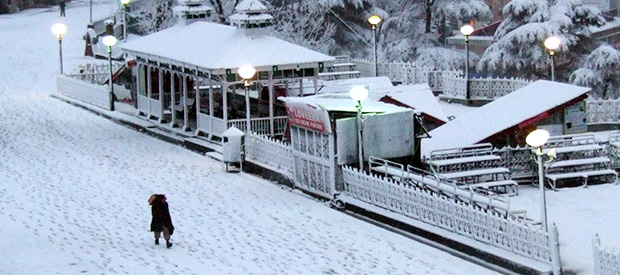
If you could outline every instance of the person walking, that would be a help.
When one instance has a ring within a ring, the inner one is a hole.
[[[172,223],[167,201],[164,194],[152,194],[148,201],[151,206],[152,213],[151,230],[154,234],[155,241],[155,245],[159,245],[159,239],[162,233],[164,238],[166,242],[166,247],[169,248],[173,245],[170,241],[170,237],[174,231],[174,227]]]
[[[61,17],[65,17],[65,0],[60,0],[59,4],[60,10],[60,15]]]

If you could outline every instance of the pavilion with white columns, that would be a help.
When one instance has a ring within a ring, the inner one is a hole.
[[[258,71],[250,81],[250,131],[271,136],[283,135],[287,120],[283,104],[276,101],[278,96],[302,96],[307,93],[316,93],[319,72],[332,64],[335,58],[273,37],[270,33],[274,20],[267,8],[257,0],[243,0],[235,9],[236,13],[230,16],[231,26],[204,21],[210,17],[212,11],[200,0],[187,0],[185,6],[174,8],[179,21],[176,25],[162,31],[130,41],[120,46],[129,56],[134,56],[138,64],[135,79],[138,92],[138,114],[165,124],[210,137],[220,137],[231,125],[243,130],[247,128],[244,92],[244,81],[237,73],[238,68],[248,63]]]

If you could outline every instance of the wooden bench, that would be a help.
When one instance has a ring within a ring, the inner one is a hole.
[[[499,193],[510,195],[518,195],[518,183],[513,180],[500,180],[498,181],[494,181],[484,182],[473,184],[468,185],[469,188],[474,189],[482,189],[486,192],[490,192]]]
[[[473,180],[475,182],[479,182],[479,178],[483,176],[490,176],[495,180],[499,175],[508,173],[511,171],[507,168],[501,167],[493,167],[495,168],[490,168],[470,170],[459,171],[447,173],[440,173],[439,176],[446,179],[460,179],[465,181],[469,180]]]
[[[551,137],[543,150],[543,154],[546,154],[552,150],[556,153],[555,161],[545,165],[546,171],[545,176],[545,180],[554,191],[560,186],[564,186],[577,183],[578,186],[587,186],[590,182],[595,181],[602,183],[611,183],[617,181],[617,174],[615,170],[610,169],[610,158],[604,156],[604,147],[596,141],[592,134],[578,134],[574,135],[570,135]]]
[[[606,169],[602,170],[598,170],[582,171],[566,173],[550,174],[545,175],[545,177],[548,181],[553,190],[556,190],[558,180],[577,179],[581,179],[583,183],[582,186],[588,186],[588,179],[600,178],[602,179],[601,183],[615,183],[617,180],[617,171],[610,169]]]
[[[493,192],[497,193],[514,194],[518,194],[518,183],[510,179],[510,169],[501,166],[501,157],[493,154],[493,148],[491,144],[486,143],[471,146],[438,150],[431,152],[430,160],[427,162],[430,166],[431,170],[435,172],[440,179],[452,182],[459,185],[463,185],[471,190],[487,194]]]
[[[501,160],[500,156],[495,155],[488,153],[490,154],[484,155],[467,156],[463,157],[432,160],[427,163],[434,167],[437,172],[441,173],[445,171],[458,170],[465,170],[477,168],[481,168],[490,166],[494,166],[498,165]]]

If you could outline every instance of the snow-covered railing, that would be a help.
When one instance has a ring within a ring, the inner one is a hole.
[[[470,91],[469,100],[494,100],[529,84],[532,81],[516,78],[472,78],[470,81]],[[443,81],[444,86],[442,97],[463,100],[467,99],[466,90],[467,81],[463,76],[444,76]]]
[[[586,112],[587,124],[595,124],[616,123],[620,123],[620,99],[603,100],[589,99],[586,102]]]
[[[534,162],[531,148],[526,146],[522,147],[518,146],[514,147],[507,146],[500,149],[494,148],[493,153],[501,157],[501,164],[503,167],[507,167],[510,171],[512,179],[529,178],[534,176],[534,172],[533,167]]]
[[[109,110],[110,108],[110,98],[109,87],[91,83],[80,80],[77,76],[63,75],[58,75],[57,80],[57,91],[62,95],[78,100]]]
[[[593,244],[594,275],[616,275],[620,274],[620,254],[614,250],[610,248],[604,247],[600,244],[600,239],[598,235],[595,235],[592,240]]]
[[[549,265],[553,269],[559,269],[559,249],[557,243],[557,231],[553,225],[549,233],[542,231],[540,227],[531,224],[524,220],[503,216],[468,205],[446,196],[440,196],[425,189],[417,188],[413,185],[401,184],[380,176],[366,174],[346,166],[342,168],[344,183],[344,189],[339,198],[346,202],[371,212],[378,213],[407,224],[413,225],[411,219],[430,225],[432,232],[450,239],[450,234],[441,233],[446,231],[456,234],[452,239],[458,243],[460,235],[479,244],[464,243],[478,247],[488,247],[487,251],[497,248]]]
[[[102,85],[109,79],[110,75],[109,65],[105,64],[101,64],[87,63],[78,67],[78,74],[71,75],[72,78],[76,78],[90,83]],[[124,64],[120,62],[112,62],[112,71],[117,72]]]
[[[284,175],[292,179],[294,174],[293,159],[292,149],[290,145],[280,141],[261,135],[255,133],[251,133],[246,137],[245,145],[247,157],[252,161],[270,166],[276,169]]]
[[[250,122],[251,124],[251,131],[260,135],[283,135],[285,130],[286,124],[288,118],[285,116],[281,116],[279,117],[274,117],[274,133],[271,132],[270,119],[265,117],[261,118],[251,118]],[[235,127],[245,132],[247,121],[246,119],[233,119],[228,121],[228,128]]]
[[[377,66],[379,76],[385,76],[389,77],[391,81],[401,83],[406,85],[410,84],[427,83],[433,91],[443,91],[443,77],[461,75],[463,72],[454,70],[437,71],[427,67],[418,67],[412,62],[397,62],[383,63],[379,62]],[[369,60],[361,59],[353,59],[352,61],[355,65],[356,70],[359,71],[362,77],[369,77],[374,76],[374,62]]]
[[[410,84],[427,83],[433,91],[441,91],[444,97],[449,98],[466,100],[466,81],[464,77],[464,73],[460,70],[443,70],[439,71],[426,67],[417,67],[415,63],[411,62],[397,62],[381,63],[378,63],[378,75],[383,76],[388,76],[391,81],[406,84]],[[527,85],[532,81],[518,78],[470,78],[470,99],[475,100],[493,100]],[[360,71],[362,77],[369,77],[374,75],[374,62],[369,60],[359,59],[353,59],[357,71]]]
[[[98,37],[106,34],[107,30],[106,27],[109,22],[113,23],[114,29],[114,36],[119,38],[122,37],[123,28],[121,24],[117,24],[117,22],[122,22],[122,13],[118,12],[112,15],[93,22],[93,28]]]

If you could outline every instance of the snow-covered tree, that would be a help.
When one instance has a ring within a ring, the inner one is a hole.
[[[336,27],[327,16],[326,7],[310,1],[300,1],[290,5],[280,6],[276,8],[272,11],[272,15],[276,18],[277,22],[275,26],[276,31],[275,35],[283,39],[302,46],[324,53],[329,53],[335,44],[333,37],[336,31]]]
[[[414,60],[417,54],[417,49],[421,47],[425,40],[423,31],[421,27],[422,21],[420,20],[423,10],[421,6],[411,1],[403,1],[377,0],[374,7],[370,9],[365,19],[366,19],[372,14],[377,14],[382,18],[382,22],[377,26],[377,35],[378,59],[385,61],[407,61]],[[365,23],[365,28],[369,29],[369,24]],[[369,41],[372,41],[372,36],[369,36]],[[367,30],[365,33],[372,35]],[[372,47],[366,47],[369,51]]]
[[[141,5],[140,8],[132,13],[132,20],[135,20],[137,29],[140,34],[150,34],[167,28],[174,24],[174,15],[172,9],[175,3],[175,0],[150,0],[146,1],[141,1]]]
[[[430,33],[431,32],[433,21],[439,25],[444,19],[453,20],[457,22],[468,21],[472,19],[481,20],[486,20],[492,17],[491,11],[488,5],[482,0],[425,0],[425,32]]]
[[[592,53],[588,55],[583,67],[572,73],[569,81],[574,84],[593,88],[590,95],[596,98],[618,98],[620,95],[620,52],[609,45],[603,44],[596,49]]]
[[[439,47],[433,47],[420,50],[420,53],[415,61],[417,66],[421,67],[432,68],[435,70],[445,70],[464,69],[464,64],[466,64],[466,53],[463,51],[459,51],[451,49]],[[474,53],[470,53],[470,61],[476,62],[478,60],[478,56]]]
[[[210,5],[214,10],[213,21],[224,24],[228,22],[228,17],[234,13],[234,9],[242,0],[209,0]],[[265,4],[267,3],[262,3]]]
[[[545,39],[551,36],[558,36],[562,42],[560,47],[556,52],[556,78],[567,79],[568,73],[578,67],[583,55],[592,49],[592,44],[590,27],[604,24],[604,19],[596,8],[584,5],[581,0],[557,0],[551,1],[529,0],[513,0],[502,9],[507,18],[498,28],[495,34],[496,42],[486,49],[477,67],[479,71],[487,71],[506,75],[528,77],[548,77],[550,66],[549,56],[543,45]]]

